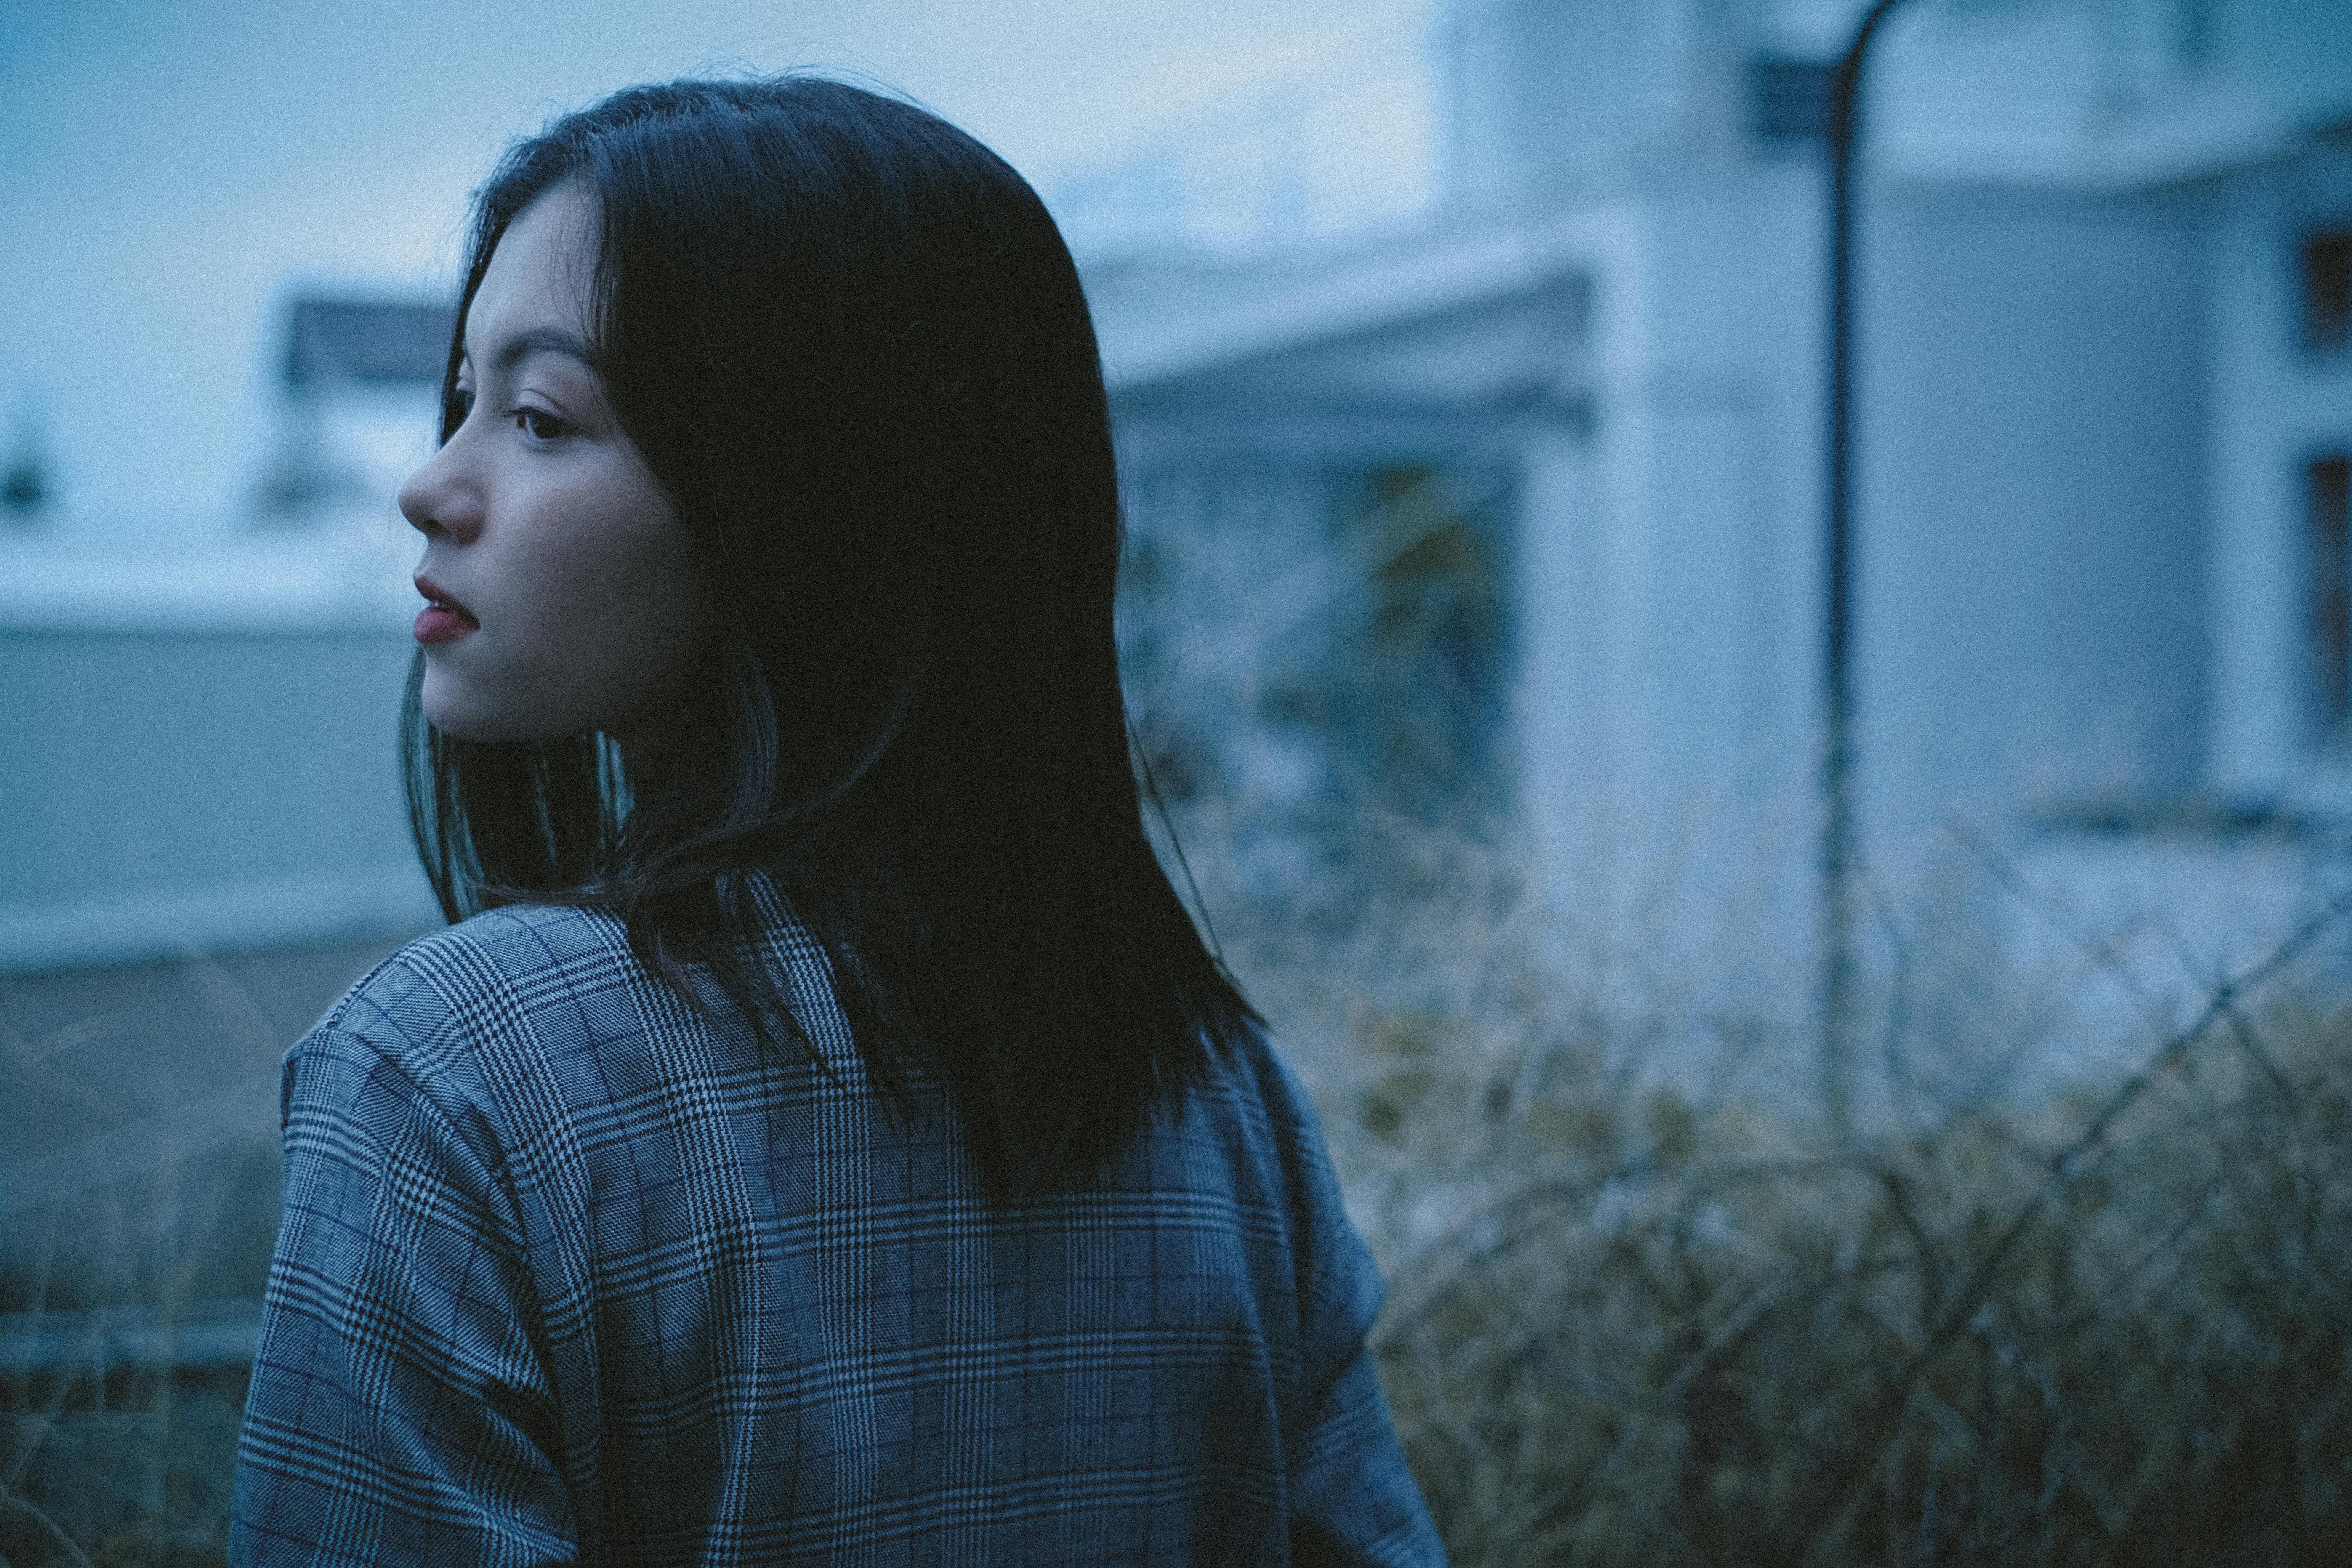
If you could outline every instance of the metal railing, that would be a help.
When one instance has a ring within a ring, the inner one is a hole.
[[[1444,140],[1437,60],[1418,44],[1399,42],[1368,48],[1315,74],[1202,105],[1132,148],[1121,160],[1052,185],[1049,201],[1075,251],[1092,261],[1140,252],[1249,253],[1305,241],[1412,226],[1434,213],[1444,196]]]

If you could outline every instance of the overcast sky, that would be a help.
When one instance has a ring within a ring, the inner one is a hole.
[[[986,140],[1039,183],[1107,158],[1202,100],[1307,70],[1382,41],[1420,37],[1438,0],[592,0],[562,5],[428,0],[363,5],[338,0],[67,0],[48,5],[0,1],[0,440],[30,405],[40,408],[67,516],[78,526],[195,525],[228,515],[250,483],[269,436],[268,373],[286,289],[306,280],[402,287],[450,277],[465,196],[510,135],[618,85],[719,64],[850,66],[909,91]]]

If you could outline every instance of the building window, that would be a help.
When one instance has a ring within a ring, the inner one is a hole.
[[[2323,745],[2341,740],[2352,710],[2352,458],[2338,452],[2314,459],[2306,468],[2306,620],[2312,734]]]
[[[2309,233],[2301,246],[2304,345],[2315,351],[2338,351],[2352,343],[2352,227],[2336,227]]]
[[[1396,465],[1357,472],[1334,486],[1330,528],[1356,588],[1330,612],[1328,654],[1313,684],[1310,710],[1340,775],[1371,785],[1384,809],[1456,819],[1498,802],[1508,790],[1503,758],[1511,658],[1509,494],[1486,473],[1449,473],[1421,465]]]

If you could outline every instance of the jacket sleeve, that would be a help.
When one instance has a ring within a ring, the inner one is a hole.
[[[483,1121],[449,1096],[437,1100],[366,1039],[324,1026],[289,1052],[283,1087],[284,1207],[244,1421],[231,1520],[230,1559],[238,1564],[549,1564],[578,1561],[570,1504],[558,1464],[559,1424],[534,1331],[537,1314],[514,1205]]]
[[[1318,1126],[1301,1094],[1310,1254],[1300,1306],[1304,1379],[1289,1454],[1292,1560],[1306,1568],[1325,1564],[1379,1564],[1400,1568],[1444,1568],[1445,1553],[1398,1441],[1365,1338],[1384,1297],[1374,1258],[1344,1212]]]

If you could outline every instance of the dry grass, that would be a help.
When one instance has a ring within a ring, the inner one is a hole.
[[[277,1216],[276,1080],[279,1055],[340,991],[393,945],[389,941],[262,954],[218,955],[101,972],[0,978],[0,1562],[13,1568],[54,1564],[193,1564],[222,1562],[245,1366]]]
[[[1458,1564],[2336,1563],[2352,1529],[2352,1022],[2307,949],[2336,930],[2333,914],[2169,1037],[2146,1041],[2137,1072],[2080,1073],[2073,1089],[2030,1101],[1985,1098],[1834,1143],[1769,1087],[1797,1036],[1766,1019],[1717,1019],[1718,1070],[1703,1090],[1643,1068],[1643,1024],[1595,1005],[1596,976],[1548,973],[1516,847],[1404,823],[1369,837],[1375,878],[1303,912],[1206,887],[1229,957],[1285,1029],[1313,1083],[1354,1205],[1392,1286],[1375,1344],[1402,1436]],[[1217,822],[1193,821],[1194,861],[1219,864]]]
[[[13,1568],[90,1563],[98,1568],[189,1568],[225,1561],[228,1504],[245,1375],[242,1371],[174,1373],[149,1366],[105,1378],[71,1367],[60,1375],[10,1380],[0,1420],[0,1557]]]

